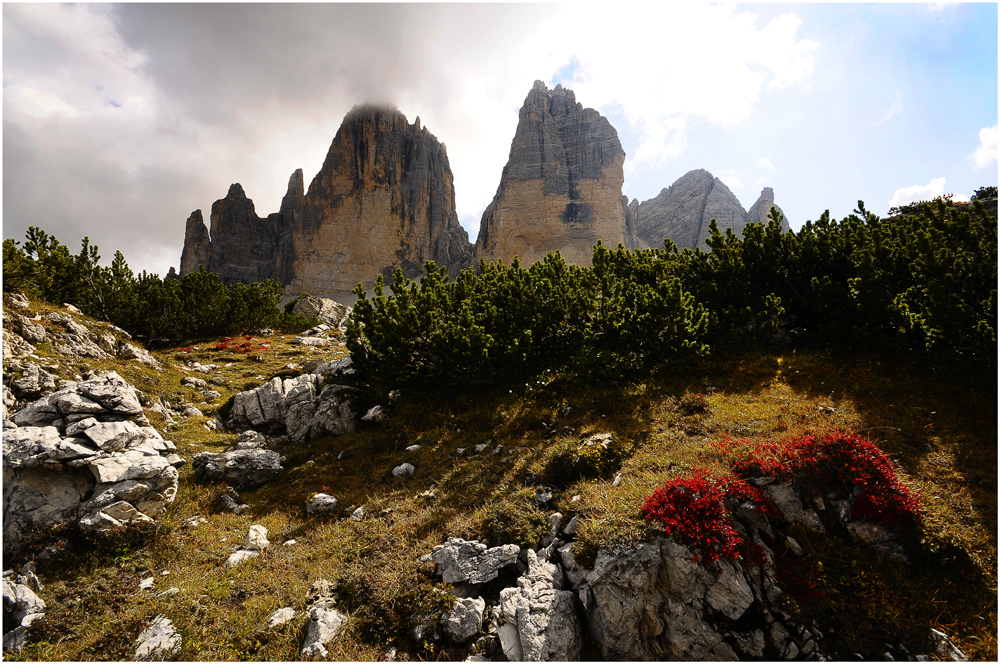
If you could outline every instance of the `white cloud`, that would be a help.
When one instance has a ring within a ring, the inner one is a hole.
[[[411,5],[7,4],[3,5],[4,95],[5,235],[19,237],[27,225],[43,217],[47,230],[69,244],[86,234],[108,255],[120,248],[135,268],[165,273],[164,255],[179,256],[186,217],[196,207],[205,213],[233,182],[240,182],[262,216],[277,209],[292,171],[302,167],[307,184],[319,169],[342,118],[355,102],[392,101],[412,122],[416,117],[447,146],[459,218],[474,238],[482,211],[494,196],[518,120],[518,111],[535,78],[552,83],[554,74],[574,62],[563,82],[582,104],[626,119],[617,128],[638,135],[638,146],[626,161],[626,173],[667,163],[688,149],[688,129],[695,121],[731,129],[750,118],[762,94],[811,83],[815,42],[799,37],[800,19],[788,13],[759,26],[756,15],[730,7],[698,4],[628,5],[610,13],[604,5]],[[59,182],[58,198],[45,183]],[[267,33],[270,41],[247,37]]]
[[[980,144],[970,156],[977,168],[987,168],[993,163],[998,161],[998,143],[1000,143],[1000,131],[997,124],[990,127],[986,127],[980,130],[979,134]]]
[[[637,21],[635,12],[581,9],[579,4],[564,6],[541,33],[564,54],[562,63],[577,62],[575,70],[563,84],[575,91],[579,102],[597,109],[617,108],[639,135],[639,148],[629,158],[632,168],[640,165],[659,166],[680,154],[687,146],[687,125],[696,117],[728,129],[747,121],[764,90],[779,90],[794,85],[808,86],[813,71],[813,52],[819,44],[796,36],[801,21],[791,13],[779,16],[761,28],[756,25],[757,16],[724,5],[666,3],[642,5],[642,19]],[[596,12],[602,16],[600,21],[592,20]]]
[[[903,187],[896,190],[892,198],[889,202],[889,207],[896,207],[920,201],[928,201],[943,195],[946,178],[941,177],[933,178],[927,185],[915,185],[908,187]],[[957,196],[955,200],[961,200]]]
[[[742,172],[734,170],[727,170],[719,173],[718,178],[731,189],[736,188],[743,188],[742,176]]]
[[[776,170],[776,167],[765,157],[761,157],[757,160],[757,164],[766,168],[770,170]]]
[[[882,124],[896,116],[902,111],[902,97],[901,93],[897,93],[894,101],[890,108],[885,111],[877,122],[878,126]]]

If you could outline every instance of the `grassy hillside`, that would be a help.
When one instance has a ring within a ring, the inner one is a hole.
[[[38,566],[48,613],[31,627],[31,643],[14,660],[130,660],[137,635],[156,613],[168,614],[184,638],[180,660],[297,660],[306,624],[307,590],[320,577],[335,582],[339,607],[350,616],[347,629],[330,646],[329,660],[385,659],[392,646],[406,659],[464,659],[467,651],[413,641],[407,636],[408,616],[419,610],[441,610],[442,600],[428,566],[417,559],[450,535],[532,545],[549,531],[544,517],[556,510],[583,520],[575,551],[585,560],[602,547],[646,539],[658,533],[639,513],[644,498],[666,481],[699,466],[729,472],[713,443],[728,436],[762,442],[841,428],[869,438],[889,454],[903,482],[921,494],[925,528],[908,564],[886,559],[866,548],[802,530],[795,535],[807,553],[798,577],[810,593],[788,592],[788,609],[812,615],[829,629],[825,649],[828,653],[877,652],[886,638],[900,637],[914,654],[934,653],[929,628],[942,629],[973,659],[996,659],[997,394],[995,384],[971,384],[940,366],[802,347],[785,351],[756,351],[673,366],[642,381],[623,382],[554,373],[527,384],[456,389],[432,384],[403,391],[383,424],[362,426],[354,434],[277,447],[286,458],[282,478],[240,496],[252,508],[237,516],[214,508],[225,486],[195,482],[190,464],[181,467],[179,496],[153,529],[86,541],[68,534],[62,554]],[[229,397],[275,376],[302,372],[287,365],[346,354],[343,344],[320,352],[288,344],[292,336],[275,334],[247,354],[215,349],[217,338],[154,353],[165,367],[160,372],[133,361],[68,359],[41,343],[37,354],[66,379],[87,370],[115,370],[150,399],[197,403],[205,415],[167,424],[154,412],[148,417],[185,459],[201,451],[225,451],[237,435],[205,428]],[[222,566],[253,524],[266,526],[272,546],[267,554],[230,570]],[[210,375],[223,377],[222,398],[206,404],[197,392],[180,384],[194,362],[222,365]],[[365,506],[365,519],[305,516],[306,499],[320,490],[336,496],[345,510]],[[620,444],[607,454],[580,458],[577,452],[582,435],[612,431]],[[300,611],[292,622],[273,630],[266,627],[268,615],[286,605]],[[554,487],[553,506],[541,512],[531,500],[536,487]],[[364,393],[356,407],[390,406],[380,394]],[[417,467],[412,477],[394,478],[390,471],[406,460]],[[154,574],[154,592],[137,590],[140,580]],[[31,313],[53,311],[53,306],[32,300]],[[208,521],[192,529],[181,525],[193,515]],[[156,595],[176,586],[177,594]]]

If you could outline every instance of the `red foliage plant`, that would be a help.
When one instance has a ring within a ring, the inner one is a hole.
[[[725,504],[725,499],[729,498],[741,503],[749,503],[766,514],[779,514],[760,490],[732,477],[713,477],[706,470],[695,468],[692,477],[671,480],[647,497],[642,507],[642,512],[647,519],[659,521],[667,532],[700,552],[701,557],[713,562],[721,557],[740,558],[744,543],[733,526],[733,518]],[[754,555],[754,551],[748,550],[750,562],[759,564],[760,556]]]
[[[215,345],[215,350],[221,351],[226,350],[236,353],[249,353],[257,350],[262,351],[271,349],[270,342],[264,342],[255,346],[252,342],[254,337],[246,334],[243,339],[237,338],[224,337],[220,342]]]
[[[923,518],[918,497],[899,481],[887,456],[876,445],[853,434],[837,431],[823,436],[809,435],[783,440],[776,443],[761,443],[727,438],[713,445],[729,456],[731,468],[742,476],[773,476],[794,481],[819,491],[837,491],[852,499],[852,518],[899,527],[916,524]]]

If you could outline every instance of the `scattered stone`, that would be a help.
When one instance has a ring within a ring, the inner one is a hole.
[[[337,513],[338,500],[333,496],[323,493],[316,493],[307,501],[306,508],[307,514],[329,515]]]
[[[359,506],[351,515],[351,519],[355,521],[362,521],[366,513],[364,506]]]
[[[622,474],[620,473],[616,475],[616,476],[612,483],[612,487],[616,487],[620,486],[622,478]]]
[[[196,515],[189,518],[182,523],[182,528],[192,528],[208,522],[208,520],[204,517]]]
[[[325,348],[328,344],[327,338],[321,337],[310,337],[296,336],[288,343],[291,345],[299,345],[314,348]]]
[[[935,642],[935,652],[940,656],[945,656],[951,661],[966,662],[970,659],[959,649],[953,644],[948,636],[939,630],[931,629],[931,635]]]
[[[480,597],[475,598],[463,598],[458,600],[453,609],[442,616],[440,626],[445,635],[454,643],[464,643],[474,636],[481,627],[486,606],[486,601]]]
[[[140,635],[136,643],[135,661],[163,660],[176,653],[180,650],[182,643],[181,637],[176,631],[172,622],[162,614],[158,614],[150,625]]]
[[[253,488],[264,484],[278,477],[283,470],[278,453],[271,450],[244,449],[221,453],[202,452],[192,456],[192,463],[197,479],[208,482],[221,481],[245,488]]]
[[[147,577],[140,582],[138,588],[140,591],[145,590],[151,590],[153,587],[155,581],[155,577]]]
[[[392,475],[395,477],[401,477],[413,475],[415,468],[412,464],[408,463],[403,463],[392,470]]]
[[[197,389],[209,389],[209,384],[205,380],[194,377],[188,376],[181,379],[181,385]]]
[[[406,452],[415,452],[420,450],[421,446],[419,444],[415,444],[407,447],[405,449]]]
[[[282,546],[292,546],[296,544],[298,542],[294,539],[290,539],[284,542],[283,542]]]
[[[434,547],[431,553],[431,558],[436,564],[436,572],[445,583],[459,583],[482,584],[498,577],[500,568],[516,563],[520,549],[517,545],[509,544],[491,548],[477,541],[468,541],[458,538],[449,537],[444,544]]]
[[[292,620],[296,613],[294,609],[290,607],[286,607],[277,610],[271,615],[268,621],[268,627],[272,629],[276,628]]]
[[[152,355],[148,351],[144,349],[129,343],[121,343],[117,353],[120,358],[127,359],[133,359],[141,363],[154,367],[158,367],[162,364]]]
[[[488,445],[488,444],[484,443],[476,445],[474,449],[476,454],[482,453],[483,451],[487,449]]]
[[[180,589],[176,587],[173,587],[157,594],[156,597],[163,597],[172,595],[180,593]]]
[[[539,488],[535,490],[533,497],[533,501],[538,508],[542,509],[552,501],[553,495],[551,491],[545,488]]]
[[[577,516],[573,516],[563,530],[564,534],[571,537],[576,535],[579,529],[580,525],[580,518]]]
[[[263,526],[257,525],[250,526],[248,534],[243,545],[243,549],[250,551],[263,551],[268,547],[270,543],[267,538],[267,529]]]
[[[373,423],[382,423],[387,417],[381,406],[376,405],[367,411],[367,413],[362,417],[362,421]]]
[[[257,557],[260,555],[260,551],[253,551],[241,549],[233,553],[227,560],[224,565],[227,568],[231,568]]]
[[[334,609],[315,606],[309,610],[309,621],[306,634],[301,653],[302,657],[326,657],[328,653],[326,645],[336,637],[346,620],[346,616]]]

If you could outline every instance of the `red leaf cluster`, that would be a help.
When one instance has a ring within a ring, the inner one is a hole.
[[[740,558],[744,542],[733,526],[733,517],[725,504],[726,498],[741,503],[749,503],[766,514],[777,514],[776,509],[760,490],[732,477],[713,477],[703,469],[694,469],[694,476],[670,481],[646,498],[641,510],[647,519],[659,521],[667,533],[676,536],[684,543],[697,549],[702,557],[714,562],[721,557]],[[751,563],[759,563],[759,557],[748,551]]]
[[[887,456],[876,445],[854,434],[838,431],[824,436],[810,435],[783,440],[776,443],[758,443],[747,440],[725,439],[714,444],[716,448],[730,456],[730,466],[741,476],[773,476],[796,481],[800,484],[824,491],[836,491],[852,498],[852,518],[894,526],[905,526],[923,519],[918,497],[899,481]]]

